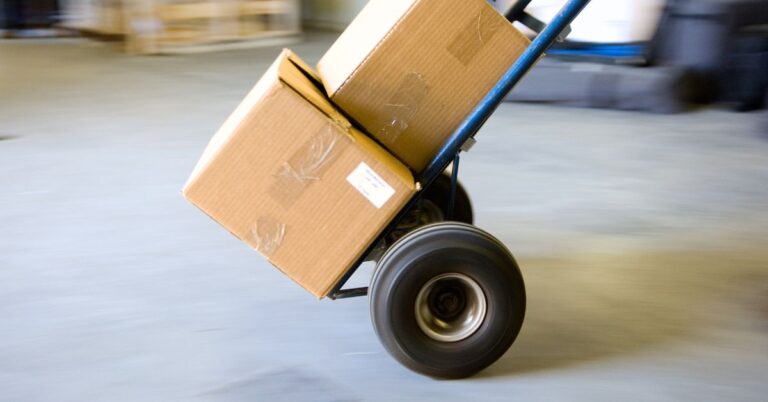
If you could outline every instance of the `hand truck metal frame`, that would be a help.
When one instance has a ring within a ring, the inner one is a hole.
[[[521,274],[513,257],[502,243],[487,233],[466,223],[450,222],[459,188],[457,180],[461,153],[474,143],[474,137],[505,97],[556,40],[561,40],[569,26],[590,0],[569,0],[547,26],[524,12],[531,0],[519,0],[505,15],[510,22],[519,21],[539,32],[529,46],[449,138],[424,170],[415,176],[422,189],[405,206],[327,296],[333,300],[368,295],[369,287],[344,289],[344,285],[359,267],[384,245],[385,250],[379,259],[370,287],[371,315],[376,332],[386,349],[401,363],[419,373],[442,378],[459,378],[474,374],[500,358],[514,341],[522,325],[525,311],[525,289]],[[392,242],[392,237],[401,221],[418,206],[424,193],[438,180],[445,180],[444,172],[452,162],[450,194],[446,202],[446,221],[420,227]]]

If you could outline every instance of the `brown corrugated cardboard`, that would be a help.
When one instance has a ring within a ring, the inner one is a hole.
[[[528,39],[514,28],[508,21],[483,0],[371,0],[320,61],[318,68],[327,92],[336,104],[390,150],[417,172],[422,170],[444,142],[519,56],[529,43]]]
[[[217,132],[205,151],[183,191],[185,197],[236,236],[265,256],[270,262],[317,297],[325,296],[415,192],[415,183],[408,168],[368,137],[352,127],[325,97],[312,71],[292,53],[285,51]]]

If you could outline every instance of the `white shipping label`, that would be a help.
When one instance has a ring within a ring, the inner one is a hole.
[[[365,163],[361,162],[346,179],[349,183],[371,202],[376,208],[380,208],[394,195],[395,191],[389,184]]]

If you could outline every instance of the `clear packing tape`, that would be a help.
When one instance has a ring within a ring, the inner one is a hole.
[[[503,26],[506,22],[495,10],[487,8],[483,8],[475,19],[469,21],[458,33],[448,47],[448,51],[461,62],[465,66],[469,65],[475,57],[483,48]]]
[[[338,128],[337,123],[330,123],[319,130],[274,172],[274,180],[268,191],[269,196],[287,210],[298,200],[306,189],[314,182],[319,181],[327,168],[343,150],[348,144],[345,136],[335,132]],[[251,232],[252,242],[257,251],[268,257],[274,254],[282,244],[288,229],[285,224],[269,216],[259,218]]]
[[[384,105],[383,114],[386,120],[376,126],[380,127],[378,131],[379,139],[387,145],[391,145],[396,142],[400,135],[408,129],[409,123],[419,110],[429,91],[429,87],[423,76],[417,72],[411,72],[405,76],[398,89],[389,102]]]
[[[277,174],[277,178],[286,178],[295,182],[305,184],[319,179],[321,170],[330,160],[335,146],[338,140],[338,136],[334,135],[330,126],[328,126],[317,133],[286,162],[280,168]]]
[[[286,225],[269,217],[263,217],[258,219],[256,224],[252,229],[251,234],[254,248],[265,256],[269,257],[274,254],[281,245],[285,237],[287,227]]]
[[[395,93],[388,102],[383,105],[382,118],[374,127],[381,127],[375,131],[379,140],[390,147],[397,142],[399,138],[409,127],[414,118],[421,108],[430,91],[430,87],[424,75],[413,70],[404,77]],[[477,17],[472,19],[463,27],[458,32],[447,48],[448,52],[465,66],[469,65],[506,22],[494,9],[485,7],[478,12]]]
[[[268,194],[288,210],[302,194],[309,185],[319,180],[326,169],[336,158],[344,146],[344,136],[333,131],[337,129],[335,125],[329,124],[317,132],[305,143],[286,161],[282,164],[274,174],[275,179]]]

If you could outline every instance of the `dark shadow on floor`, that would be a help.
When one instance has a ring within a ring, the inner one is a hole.
[[[238,402],[242,401],[299,402],[353,402],[362,400],[339,385],[326,378],[320,373],[315,373],[297,368],[285,368],[275,371],[266,372],[213,390],[198,396],[203,400],[209,400],[213,397],[216,401],[227,401]]]
[[[744,255],[740,253],[711,255],[681,253],[677,254],[599,256],[519,261],[527,283],[528,309],[523,329],[516,342],[505,356],[477,377],[504,376],[543,370],[567,369],[575,366],[628,354],[644,353],[664,343],[695,335],[709,326],[716,325],[730,314],[752,314],[749,307],[754,300],[741,303],[736,296],[746,294],[759,295],[768,283],[768,256]]]

